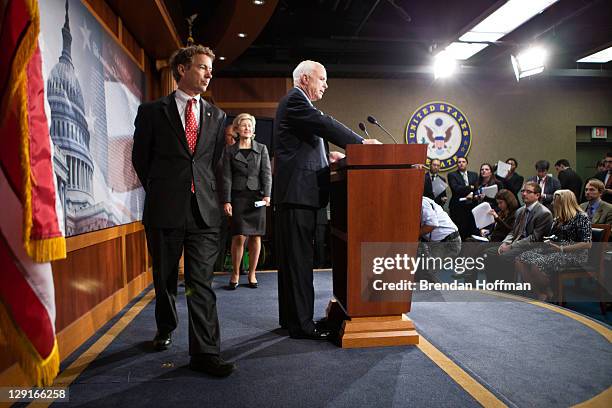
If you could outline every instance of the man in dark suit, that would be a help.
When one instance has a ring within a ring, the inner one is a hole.
[[[476,232],[476,228],[474,218],[471,211],[473,207],[472,200],[474,190],[478,181],[478,177],[477,173],[467,170],[468,160],[464,157],[457,158],[457,170],[448,174],[448,178],[449,184],[452,194],[449,206],[450,214],[451,218],[458,228],[462,239],[465,239]]]
[[[153,345],[156,350],[166,350],[172,343],[171,334],[178,325],[175,298],[177,293],[178,263],[184,249],[185,281],[189,314],[189,340],[190,368],[216,376],[228,376],[234,369],[234,364],[223,361],[219,356],[220,348],[219,329],[215,294],[211,287],[213,266],[217,254],[221,213],[216,189],[215,168],[225,143],[223,128],[226,116],[224,112],[199,97],[206,90],[212,75],[213,52],[209,48],[198,45],[179,49],[171,58],[171,68],[179,89],[159,100],[141,104],[136,118],[132,159],[133,165],[146,193],[143,216],[148,246],[153,262],[153,274],[156,297],[155,313],[157,330]]]
[[[539,184],[542,192],[540,196],[540,202],[545,205],[548,209],[552,211],[553,193],[561,188],[559,180],[553,177],[548,172],[550,164],[547,160],[540,160],[535,163],[535,167],[537,175],[531,177],[526,181],[532,181]]]
[[[515,172],[518,166],[518,161],[514,158],[508,158],[505,162],[511,166],[511,167],[509,172],[504,179],[501,180],[505,188],[509,190],[518,198],[519,191],[522,186],[524,181],[524,177]]]
[[[427,197],[435,201],[437,205],[444,206],[447,200],[447,195],[446,191],[444,191],[435,196],[433,190],[433,184],[436,180],[438,178],[446,184],[447,183],[445,178],[439,175],[441,163],[439,159],[431,159],[430,164],[429,172],[427,172],[425,176],[423,196]]]
[[[275,222],[278,253],[278,278],[279,318],[281,327],[287,328],[291,337],[298,338],[326,339],[330,332],[313,323],[314,303],[313,272],[313,242],[315,233],[317,210],[326,206],[329,196],[329,163],[342,158],[343,154],[336,152],[328,153],[328,141],[343,148],[348,144],[380,143],[373,139],[363,139],[338,121],[314,107],[312,102],[321,99],[327,87],[327,76],[324,66],[314,61],[302,61],[293,71],[294,86],[280,102],[277,109],[273,139],[275,163],[273,200],[276,212]]]
[[[605,170],[596,174],[593,178],[599,179],[604,183],[605,189],[602,195],[602,199],[608,203],[612,203],[612,152],[608,152],[604,161],[605,166]]]
[[[524,185],[521,191],[522,200],[526,204],[517,210],[513,229],[504,239],[499,247],[493,247],[485,250],[486,264],[485,273],[489,282],[498,279],[511,281],[514,269],[514,259],[523,252],[531,248],[534,242],[543,242],[544,237],[550,233],[553,219],[551,212],[539,202],[541,191],[540,185],[536,182],[528,181]]]
[[[571,190],[574,194],[576,198],[577,202],[579,202],[582,195],[582,180],[578,174],[570,167],[570,162],[566,159],[559,159],[555,164],[555,168],[558,174],[558,179],[560,183],[561,189],[566,189]]]

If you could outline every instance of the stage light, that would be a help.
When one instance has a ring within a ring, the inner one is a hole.
[[[511,60],[516,79],[518,81],[522,78],[543,72],[547,53],[545,49],[539,46],[535,46],[527,49],[516,56],[511,55]]]
[[[457,63],[455,58],[447,51],[443,50],[434,57],[434,75],[435,79],[441,78],[445,78],[451,76],[455,72]]]

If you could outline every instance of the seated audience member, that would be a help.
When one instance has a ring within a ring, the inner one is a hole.
[[[462,239],[466,238],[477,232],[472,212],[473,204],[471,199],[479,176],[474,172],[467,170],[468,160],[464,157],[457,158],[457,170],[448,174],[449,187],[450,187],[452,194],[449,204],[450,216],[452,220],[458,228]]]
[[[601,199],[609,203],[612,203],[612,152],[608,152],[604,161],[605,166],[604,170],[596,174],[593,178],[599,179],[604,183],[605,189]]]
[[[596,171],[595,172],[596,174],[604,171],[605,169],[605,160],[603,159],[597,161],[595,167]]]
[[[519,191],[524,183],[524,177],[515,172],[518,166],[517,160],[513,158],[508,158],[505,162],[511,166],[511,168],[507,175],[502,181],[505,188],[509,190],[518,198]]]
[[[570,167],[570,162],[566,159],[559,159],[555,164],[555,168],[558,174],[558,179],[560,183],[562,189],[567,189],[572,191],[577,199],[582,196],[582,180],[578,174]]]
[[[425,174],[424,189],[423,195],[432,199],[439,205],[442,206],[446,203],[447,199],[447,195],[446,191],[441,192],[438,196],[434,196],[433,187],[434,181],[438,178],[446,184],[447,184],[446,179],[439,174],[441,163],[439,159],[431,159],[430,164],[429,172]]]
[[[514,265],[514,259],[523,252],[529,249],[533,242],[542,242],[545,235],[549,234],[552,223],[552,213],[538,201],[542,192],[540,186],[537,182],[529,181],[522,186],[521,193],[522,199],[525,204],[516,211],[515,221],[511,231],[504,239],[499,247],[489,248],[485,252],[487,258],[485,270],[488,281],[493,281],[497,279],[512,280]]]
[[[555,219],[551,231],[551,239],[545,247],[541,247],[524,252],[516,258],[518,270],[524,281],[532,284],[532,288],[541,301],[550,300],[553,294],[550,285],[551,275],[568,266],[576,266],[588,262],[588,250],[591,246],[592,233],[591,224],[587,216],[578,205],[574,193],[569,190],[564,189],[554,192],[553,206]]]
[[[542,192],[540,198],[540,202],[546,206],[550,210],[552,210],[552,205],[553,193],[561,188],[559,180],[548,174],[548,172],[550,165],[548,161],[544,160],[538,160],[535,164],[537,175],[528,179],[528,181],[534,181],[538,183]]]
[[[605,189],[605,187],[602,181],[597,179],[592,179],[587,181],[585,188],[585,197],[587,201],[581,204],[580,206],[586,213],[592,224],[607,224],[612,225],[612,205],[602,200],[601,197]]]
[[[492,209],[489,213],[494,217],[495,221],[493,228],[486,235],[491,242],[501,242],[511,231],[514,225],[516,211],[519,206],[518,201],[510,191],[505,189],[502,189],[497,193],[495,198],[496,200],[498,211]]]
[[[480,230],[480,236],[488,238],[489,242],[482,242],[473,238],[467,238],[466,241],[470,244],[462,246],[462,256],[473,258],[480,256],[485,250],[494,245],[498,247],[495,243],[501,242],[511,231],[515,221],[515,214],[519,205],[517,200],[513,193],[506,189],[502,189],[496,194],[497,208],[500,210],[491,209],[490,214],[494,217],[495,221],[491,226]],[[467,281],[475,282],[477,275],[466,272],[462,274],[457,273],[452,275],[455,278],[463,278]]]
[[[498,190],[496,191],[501,191],[503,187],[502,183],[498,181],[493,172],[492,166],[488,163],[483,163],[480,168],[480,174],[478,180],[477,187],[472,199],[475,204],[479,204],[483,202],[488,202],[492,208],[497,209],[497,203],[495,198],[486,197],[483,191],[484,187],[488,187],[496,185]]]

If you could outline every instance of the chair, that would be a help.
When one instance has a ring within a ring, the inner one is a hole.
[[[594,245],[589,251],[589,258],[587,264],[574,267],[567,267],[557,273],[557,291],[559,304],[564,304],[563,297],[564,282],[568,280],[574,280],[580,278],[594,278],[597,285],[597,290],[601,312],[605,317],[606,313],[606,306],[604,300],[605,291],[604,284],[604,270],[605,252],[611,231],[611,226],[607,224],[592,224],[592,242],[602,244],[600,245]]]

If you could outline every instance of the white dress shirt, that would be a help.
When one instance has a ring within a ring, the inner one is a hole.
[[[185,129],[185,117],[187,102],[193,98],[198,102],[192,105],[192,110],[195,116],[198,125],[200,121],[200,95],[190,96],[178,88],[175,92],[175,99],[179,115],[184,129]]]
[[[443,208],[428,197],[422,197],[421,226],[425,225],[433,227],[435,228],[423,237],[424,238],[431,242],[439,242],[450,234],[459,230],[458,229],[449,216],[443,209]]]

